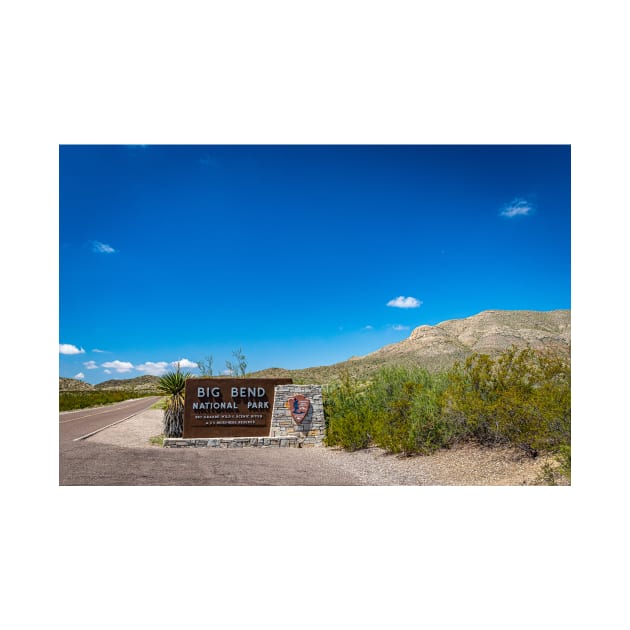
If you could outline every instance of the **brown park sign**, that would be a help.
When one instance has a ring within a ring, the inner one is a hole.
[[[291,384],[293,379],[269,378],[191,378],[186,381],[183,438],[238,437],[251,437],[268,436],[270,432],[274,398],[274,388],[278,385]]]

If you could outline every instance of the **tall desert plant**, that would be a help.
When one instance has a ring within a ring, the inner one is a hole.
[[[167,437],[181,437],[183,432],[184,402],[185,387],[186,381],[191,375],[191,372],[181,373],[178,364],[176,372],[170,372],[161,377],[157,387],[161,393],[168,396],[164,412],[163,425],[163,434]]]
[[[246,357],[241,348],[232,352],[233,355],[236,361],[232,362],[228,360],[226,362],[226,368],[230,375],[238,377],[244,377],[246,373],[248,363]]]
[[[213,376],[214,367],[213,366],[214,360],[212,355],[210,355],[203,359],[196,364],[198,368],[202,377],[209,377]]]

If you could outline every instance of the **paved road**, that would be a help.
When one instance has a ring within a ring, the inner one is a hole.
[[[160,398],[156,396],[121,402],[107,406],[61,413],[59,415],[59,437],[60,453],[70,446],[76,438],[86,435],[151,407]]]
[[[200,449],[127,448],[85,440],[73,441],[79,437],[149,408],[159,397],[153,397],[96,408],[60,414],[59,453],[59,485],[294,485],[354,485],[358,483],[353,475],[329,465],[314,449]]]

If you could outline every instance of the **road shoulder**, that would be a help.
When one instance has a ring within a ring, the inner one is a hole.
[[[86,439],[87,442],[105,444],[130,448],[145,448],[150,447],[149,439],[162,433],[162,425],[163,411],[159,409],[148,409],[133,416],[113,426],[107,428]]]

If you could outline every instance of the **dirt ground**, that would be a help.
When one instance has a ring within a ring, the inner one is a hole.
[[[544,465],[549,462],[549,458],[530,459],[511,448],[487,448],[465,444],[427,456],[406,457],[388,454],[378,447],[352,452],[323,447],[303,449],[286,448],[218,449],[197,448],[166,449],[150,444],[150,438],[161,434],[162,410],[150,409],[73,445],[60,454],[60,485],[357,485],[380,486],[400,485],[455,486],[503,486],[540,484]]]

